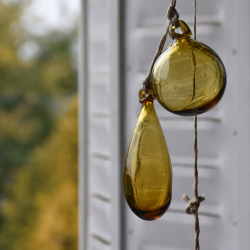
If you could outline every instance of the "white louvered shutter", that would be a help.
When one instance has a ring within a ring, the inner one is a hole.
[[[193,119],[175,116],[166,111],[155,101],[156,110],[162,126],[170,153],[173,167],[173,199],[169,210],[162,218],[154,222],[142,221],[131,212],[124,200],[121,188],[123,164],[131,137],[140,112],[140,105],[138,101],[138,91],[147,72],[167,22],[165,15],[170,1],[162,0],[85,0],[83,4],[84,17],[82,23],[83,38],[82,43],[83,53],[80,68],[81,76],[80,97],[81,101],[80,116],[80,205],[80,250],[194,250],[194,217],[185,213],[186,203],[180,199],[184,192],[193,198],[193,140],[194,134]],[[198,116],[199,178],[199,193],[207,196],[200,208],[200,222],[201,230],[200,241],[202,250],[250,250],[250,199],[248,195],[250,188],[250,80],[250,0],[197,0],[197,39],[214,49],[221,57],[226,67],[228,79],[225,95],[218,106],[205,114]],[[177,8],[181,19],[187,22],[192,29],[193,11],[192,0],[177,0]]]
[[[98,250],[116,250],[120,249],[121,215],[120,216],[121,204],[120,199],[121,185],[120,178],[121,174],[120,147],[120,113],[121,109],[120,104],[120,87],[119,83],[120,79],[119,46],[119,2],[114,0],[87,0],[82,2],[83,10],[81,29],[81,43],[80,76],[80,162],[80,179],[79,191],[80,207],[80,220],[79,249]]]

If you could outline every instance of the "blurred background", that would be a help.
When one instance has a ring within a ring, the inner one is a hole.
[[[68,249],[77,250],[78,204],[77,192],[78,186],[78,131],[77,70],[77,52],[78,24],[80,12],[80,1],[76,0],[67,1],[59,0],[0,0],[0,7],[0,119],[0,250],[52,249],[50,250]]]
[[[124,199],[122,184],[123,167],[127,150],[141,107],[138,101],[138,92],[145,77],[167,22],[166,14],[170,1],[161,0],[0,0],[0,159],[0,250],[159,250],[194,250],[194,218],[185,213],[186,203],[180,199],[185,192],[191,197],[193,193],[193,119],[174,116],[155,103],[156,108],[168,146],[173,166],[173,199],[169,210],[162,218],[154,222],[142,221],[131,212]],[[249,0],[197,0],[197,39],[214,49],[224,61],[228,76],[228,85],[223,99],[216,108],[198,117],[198,132],[200,192],[206,194],[206,201],[200,206],[201,250],[250,250],[250,199],[247,194],[250,189],[250,129],[250,97],[250,4]],[[193,28],[193,1],[177,0],[177,9],[181,19]]]

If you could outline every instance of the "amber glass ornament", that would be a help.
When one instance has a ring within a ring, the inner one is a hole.
[[[173,43],[164,51],[155,64],[152,74],[152,85],[155,96],[162,106],[171,112],[178,115],[187,116],[198,115],[212,109],[220,100],[224,92],[226,84],[226,73],[224,65],[219,57],[211,48],[200,42],[191,39],[192,33],[186,23],[180,20],[179,23],[183,34],[175,33],[176,26],[172,26],[170,30],[170,35],[173,39]]]
[[[141,112],[132,137],[128,151],[124,171],[124,191],[127,202],[133,212],[140,218],[146,220],[155,220],[163,215],[167,210],[171,202],[172,172],[171,163],[166,143],[163,132],[153,105],[153,99],[147,98],[148,101],[144,102],[142,107]],[[145,98],[145,92],[141,91],[141,99]]]

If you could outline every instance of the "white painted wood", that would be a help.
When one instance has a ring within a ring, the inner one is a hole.
[[[84,115],[84,122],[80,122],[80,156],[80,214],[80,223],[86,223],[80,226],[80,231],[79,250],[117,250],[121,249],[121,241],[120,236],[122,231],[121,226],[121,175],[122,171],[120,158],[121,147],[120,143],[121,139],[121,131],[120,127],[121,119],[120,115],[122,107],[120,96],[120,84],[121,80],[120,73],[120,1],[114,0],[86,0],[82,2],[85,15],[82,26],[85,27],[84,31],[84,42],[88,45],[83,46],[85,49],[85,53],[81,53],[82,57],[80,67],[80,71],[85,73],[85,77],[81,76],[82,81],[80,89],[80,100],[85,99],[81,103],[80,110],[81,116],[80,121]],[[81,190],[87,185],[86,191]],[[84,235],[82,239],[82,232]]]
[[[112,225],[112,250],[118,250],[122,248],[121,234],[123,230],[121,225],[123,213],[122,215],[121,209],[122,179],[123,169],[121,165],[121,142],[122,138],[121,123],[122,110],[123,104],[121,100],[121,93],[122,89],[121,86],[122,82],[121,75],[121,32],[122,34],[121,25],[121,1],[117,0],[109,0],[110,30],[109,34],[110,44],[110,49],[109,47],[110,55],[110,63],[111,77],[110,81],[111,89],[110,93],[111,103],[111,132],[112,130],[111,149],[112,153],[111,162],[112,169],[111,170],[111,178],[112,186],[111,190],[112,200],[112,219],[111,217]]]
[[[79,167],[79,174],[78,178],[79,182],[79,188],[78,192],[79,202],[79,222],[78,226],[79,230],[78,241],[78,246],[79,250],[87,249],[88,214],[88,188],[89,184],[87,176],[88,176],[88,108],[89,104],[88,93],[88,64],[87,60],[88,56],[88,49],[87,36],[88,32],[87,27],[88,22],[87,9],[87,1],[83,0],[81,3],[81,15],[79,29],[79,42],[78,47],[79,51],[78,64],[78,79],[79,101],[79,110],[78,114],[79,120],[79,155],[78,159]]]
[[[228,85],[225,96],[219,105],[213,110],[198,117],[198,134],[200,177],[200,183],[199,187],[200,193],[206,193],[206,201],[201,205],[200,212],[201,236],[201,246],[203,250],[210,249],[248,249],[250,245],[239,248],[237,238],[237,208],[231,203],[237,201],[236,156],[235,148],[236,140],[234,133],[236,112],[236,100],[240,96],[235,96],[236,86],[233,82],[236,78],[236,56],[232,53],[236,43],[232,37],[235,28],[234,7],[235,1],[210,1],[198,0],[197,33],[198,39],[213,48],[221,57],[225,63],[228,74]],[[155,102],[157,111],[168,145],[173,165],[173,199],[169,211],[158,221],[150,223],[138,219],[127,206],[127,249],[131,250],[146,249],[193,249],[194,241],[194,218],[184,213],[186,204],[181,200],[181,196],[186,193],[193,197],[193,139],[194,135],[193,120],[172,115]],[[126,6],[126,66],[127,72],[126,85],[126,96],[130,98],[126,105],[126,146],[128,146],[140,109],[137,97],[137,92],[141,85],[141,81],[145,76],[162,34],[167,21],[164,16],[169,3],[163,0],[156,1],[150,0],[142,0],[136,1],[128,0]],[[181,17],[192,27],[193,13],[193,6],[191,1],[178,0],[177,7]]]
[[[164,0],[84,0],[86,14],[84,21],[85,43],[83,47],[88,54],[80,53],[85,58],[80,65],[81,72],[85,72],[85,87],[80,87],[80,97],[84,97],[80,106],[80,196],[80,223],[86,226],[80,225],[79,250],[189,250],[194,248],[194,217],[185,213],[185,202],[180,198],[185,192],[192,198],[193,170],[194,157],[193,152],[193,119],[174,116],[165,110],[155,101],[156,109],[167,141],[173,166],[173,199],[170,209],[162,218],[155,222],[146,222],[139,219],[133,214],[125,203],[121,188],[123,163],[126,153],[140,110],[138,99],[138,93],[167,22],[165,15],[169,3]],[[250,170],[249,166],[250,138],[249,130],[250,122],[249,102],[250,98],[250,46],[250,0],[197,0],[197,39],[213,48],[222,57],[228,74],[228,83],[226,92],[220,104],[214,109],[198,117],[199,175],[199,192],[206,194],[206,201],[200,206],[201,250],[241,250],[250,249],[250,198],[246,196],[250,188]],[[177,8],[181,18],[192,27],[193,13],[192,1],[177,0]],[[84,160],[83,152],[88,154]],[[126,208],[125,215],[121,210]],[[83,159],[86,163],[83,169]]]
[[[237,213],[237,218],[236,222],[238,230],[237,233],[237,238],[238,242],[237,249],[250,249],[250,200],[247,196],[250,189],[250,183],[249,179],[250,175],[250,170],[249,166],[250,158],[250,114],[249,110],[250,102],[250,73],[249,69],[250,63],[250,50],[249,46],[250,40],[250,2],[246,0],[240,0],[235,5],[235,10],[232,14],[236,14],[235,33],[235,46],[237,61],[236,67],[237,71],[234,83],[236,87],[237,105],[235,111],[236,136],[237,140],[235,148],[237,155],[235,167],[237,168],[237,202],[234,206]],[[240,35],[240,29],[244,30],[243,37],[239,39]]]

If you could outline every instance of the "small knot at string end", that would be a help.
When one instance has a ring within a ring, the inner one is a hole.
[[[187,202],[186,213],[189,214],[193,214],[197,213],[201,202],[205,200],[205,195],[198,196],[198,197],[191,200],[190,199],[188,195],[186,194],[185,193],[182,197],[183,200]]]

